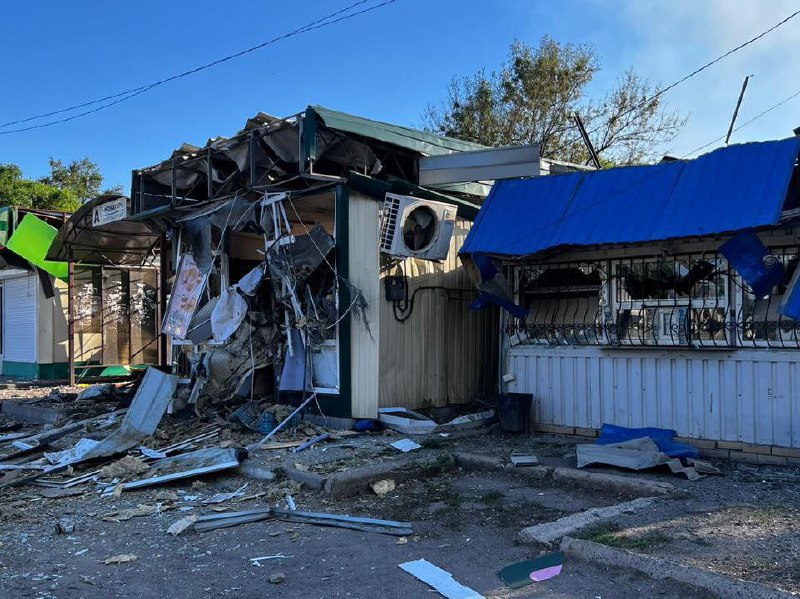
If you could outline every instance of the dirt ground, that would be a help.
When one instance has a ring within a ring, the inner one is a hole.
[[[723,467],[723,476],[682,485],[691,492],[687,499],[665,501],[646,513],[624,516],[611,525],[598,527],[584,532],[582,536],[599,542],[714,571],[745,580],[763,583],[788,592],[800,594],[800,471],[790,468],[719,465]]]
[[[267,521],[204,533],[188,533],[174,538],[166,533],[167,526],[187,514],[211,512],[200,501],[218,491],[235,489],[245,481],[234,477],[220,477],[203,484],[169,488],[180,500],[169,502],[163,489],[126,493],[116,499],[102,499],[90,491],[85,496],[47,499],[25,493],[21,504],[4,511],[0,543],[0,596],[53,598],[166,596],[179,598],[244,597],[328,598],[409,597],[431,596],[426,586],[398,568],[399,563],[424,558],[452,573],[458,581],[489,597],[604,598],[678,597],[703,596],[682,585],[659,583],[633,573],[602,568],[578,561],[568,561],[559,577],[512,592],[506,589],[495,573],[505,565],[536,556],[540,552],[513,542],[518,528],[596,503],[590,496],[479,475],[451,472],[431,480],[407,482],[385,497],[361,496],[349,499],[334,499],[310,492],[294,493],[299,509],[387,518],[410,518],[416,534],[407,539],[349,530]],[[161,503],[163,511],[118,522],[104,515],[130,508]],[[63,517],[73,520],[76,529],[70,534],[57,534],[55,524]],[[136,555],[136,561],[115,565],[103,565],[104,559],[121,554]],[[262,498],[222,507],[239,510],[263,506]],[[268,579],[280,571],[287,579],[273,586]],[[270,484],[257,485],[250,481],[249,493],[270,488]],[[283,556],[252,563],[251,557]]]
[[[455,579],[488,597],[608,598],[677,597],[709,597],[688,586],[654,580],[625,570],[604,568],[567,557],[560,576],[512,592],[496,576],[501,567],[553,550],[517,544],[517,533],[523,528],[594,508],[625,502],[636,496],[603,488],[579,487],[507,473],[462,471],[449,460],[433,478],[401,482],[383,497],[370,492],[344,498],[301,489],[293,480],[264,481],[233,471],[196,481],[101,496],[106,486],[92,482],[74,488],[75,496],[47,497],[53,491],[28,485],[0,491],[0,597],[62,598],[163,596],[200,598],[243,596],[302,598],[420,597],[437,596],[424,584],[398,568],[399,563],[424,558],[453,574]],[[651,509],[626,515],[581,534],[592,540],[800,593],[800,471],[719,463],[724,475],[691,482],[663,472],[631,473],[608,469],[587,469],[672,483],[684,491],[656,503]],[[251,465],[277,472],[287,467],[328,476],[382,463],[432,459],[462,451],[507,459],[511,453],[533,453],[547,466],[575,467],[575,440],[554,437],[503,435],[487,428],[466,433],[416,439],[423,447],[405,455],[389,445],[404,436],[396,434],[359,435],[319,444],[299,454],[286,449],[257,452],[248,461]],[[333,528],[266,521],[203,533],[188,531],[176,538],[166,533],[169,526],[185,516],[280,506],[290,492],[299,509],[412,522],[415,534],[404,538]],[[232,430],[220,419],[202,426],[223,428],[207,445],[246,446],[261,435]],[[148,443],[155,448],[196,432],[191,420],[165,418],[168,434],[160,430]],[[234,491],[246,484],[241,496],[215,505],[202,503],[217,493]],[[321,429],[301,425],[295,435],[282,435],[281,440],[316,434]],[[103,560],[125,554],[133,561],[106,565]],[[284,582],[269,582],[278,573],[285,575]]]

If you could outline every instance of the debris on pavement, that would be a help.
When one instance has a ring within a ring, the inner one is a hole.
[[[677,434],[674,430],[655,428],[630,428],[608,424],[602,424],[600,433],[594,444],[601,445],[617,444],[645,437],[649,437],[657,446],[659,451],[670,457],[695,459],[699,457],[699,451],[697,447],[673,441]]]
[[[243,460],[247,458],[247,451],[240,448],[207,448],[156,461],[149,469],[155,476],[125,483],[122,488],[125,491],[172,482],[178,480],[197,477],[224,470],[238,467]]]
[[[194,529],[199,532],[204,532],[254,522],[270,519],[274,519],[291,522],[346,528],[367,532],[373,532],[397,536],[405,536],[413,534],[411,523],[347,516],[291,510],[283,510],[275,508],[265,508],[238,512],[231,512],[202,516],[194,523]]]
[[[120,554],[118,555],[112,556],[103,560],[103,564],[108,565],[116,565],[126,563],[134,562],[138,560],[138,556],[133,554]]]
[[[438,567],[424,559],[420,559],[415,561],[399,564],[399,567],[421,581],[429,585],[439,593],[448,599],[484,599],[482,595],[471,589],[457,582],[450,573]]]
[[[167,533],[173,536],[177,536],[192,526],[197,520],[199,516],[193,515],[187,516],[178,520],[169,526],[167,530]]]
[[[372,482],[370,486],[374,493],[379,496],[384,496],[396,489],[396,482],[392,479],[385,479]]]
[[[235,491],[224,493],[218,493],[202,501],[204,505],[221,503],[237,497],[241,497],[245,495],[244,491],[248,487],[249,483],[245,483]]]
[[[297,453],[303,451],[316,444],[320,442],[325,441],[331,438],[331,433],[324,433],[324,434],[316,436],[297,447],[292,450],[293,453]]]
[[[514,589],[520,588],[535,582],[540,582],[556,576],[562,571],[564,555],[561,551],[555,553],[547,554],[534,559],[509,565],[500,570],[498,575],[501,579],[509,588]]]
[[[269,582],[272,584],[280,584],[286,581],[286,575],[282,572],[276,572],[269,577]]]
[[[283,553],[279,553],[274,555],[249,558],[249,560],[252,564],[256,566],[261,566],[260,561],[266,561],[278,559],[290,559],[294,557],[294,555],[284,555]]]
[[[419,449],[423,446],[409,439],[403,439],[389,444],[396,449],[404,453]]]
[[[153,515],[159,510],[158,506],[144,504],[140,504],[133,508],[127,508],[102,515],[101,520],[105,522],[119,523],[120,522],[129,520],[135,517],[143,517]]]
[[[667,466],[673,474],[681,474],[691,481],[695,481],[706,476],[691,465],[684,465],[680,458],[671,457],[660,451],[655,441],[649,437],[641,437],[617,443],[600,445],[596,444],[580,444],[576,445],[577,467],[582,468],[592,464],[603,464],[631,470],[642,470],[655,468],[661,466]],[[705,468],[710,473],[715,468],[701,461],[701,469]],[[686,458],[687,462],[694,461],[690,458]]]
[[[429,418],[417,412],[400,407],[393,408],[382,408],[378,410],[379,416],[379,421],[387,427],[404,434],[417,435],[427,434],[433,432],[437,426],[436,422]]]
[[[140,475],[149,469],[149,465],[133,455],[128,455],[99,469],[99,477],[107,479],[120,479],[132,476]]]
[[[62,518],[57,522],[55,527],[57,534],[72,534],[75,530],[75,524],[74,520],[64,517],[66,518]]]
[[[513,465],[517,467],[531,466],[539,464],[539,461],[537,457],[533,455],[525,455],[513,454],[510,456],[510,460]]]

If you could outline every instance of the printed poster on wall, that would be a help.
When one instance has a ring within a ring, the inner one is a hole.
[[[200,271],[191,255],[185,253],[181,258],[175,283],[173,287],[162,328],[162,332],[175,338],[183,340],[187,334],[191,320],[197,308],[200,297],[206,283],[207,275]]]

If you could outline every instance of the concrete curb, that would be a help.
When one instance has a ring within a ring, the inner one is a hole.
[[[672,580],[707,590],[727,599],[767,599],[792,598],[791,594],[783,592],[763,584],[745,581],[717,573],[619,549],[610,547],[590,541],[564,537],[561,544],[561,550],[567,555],[598,564],[608,566],[632,569],[658,580]]]
[[[573,482],[579,485],[595,488],[599,485],[609,486],[614,488],[638,493],[667,495],[681,490],[669,483],[651,480],[638,477],[591,472],[567,468],[554,468],[552,476],[556,480]]]
[[[650,506],[659,499],[654,497],[646,497],[610,506],[595,508],[566,516],[555,521],[541,524],[523,529],[518,534],[518,542],[525,544],[533,544],[538,543],[549,545],[558,542],[564,537],[578,532],[589,527],[615,518],[623,514],[630,513]]]
[[[649,495],[664,495],[680,492],[680,489],[669,483],[651,480],[639,477],[591,472],[568,468],[541,466],[517,467],[499,458],[465,452],[455,452],[454,456],[457,464],[464,469],[478,471],[503,471],[509,474],[527,477],[539,480],[549,478],[558,481],[571,483],[584,487],[595,490],[599,487],[611,488],[620,491]]]
[[[318,491],[323,489],[326,483],[327,479],[321,475],[311,472],[306,472],[290,467],[282,467],[280,469],[287,478],[300,484],[305,487],[315,491]]]
[[[332,496],[343,496],[359,494],[370,491],[370,483],[383,479],[391,478],[397,482],[419,478],[436,476],[442,472],[443,468],[454,465],[455,461],[451,454],[443,454],[446,459],[441,456],[422,460],[411,458],[359,468],[332,475],[326,479],[323,489]]]

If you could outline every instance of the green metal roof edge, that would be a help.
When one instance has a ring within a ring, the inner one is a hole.
[[[387,143],[428,155],[438,155],[459,152],[486,149],[486,146],[450,137],[442,136],[411,128],[373,120],[329,109],[318,105],[310,105],[306,111],[313,111],[324,125],[328,128],[355,134]]]
[[[405,195],[413,195],[420,198],[446,203],[456,206],[458,216],[473,222],[477,216],[480,207],[470,202],[431,190],[401,179],[394,178],[388,181],[383,181],[355,172],[350,172],[348,176],[348,186],[356,190],[381,199],[387,192]]]

